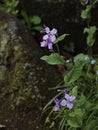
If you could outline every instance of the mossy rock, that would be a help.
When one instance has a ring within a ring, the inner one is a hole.
[[[8,125],[8,130],[20,129],[23,130],[46,130],[46,126],[45,128],[44,125],[43,121],[41,121],[41,114],[43,106],[53,97],[53,92],[48,91],[48,88],[54,87],[60,81],[60,77],[57,72],[55,68],[40,60],[40,56],[44,55],[42,50],[38,44],[35,41],[29,32],[27,28],[22,25],[20,21],[19,21],[14,17],[10,15],[3,12],[0,12],[0,101],[1,105],[0,110],[0,121]]]

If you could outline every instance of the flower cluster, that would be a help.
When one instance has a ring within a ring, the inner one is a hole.
[[[91,65],[95,65],[96,64],[96,60],[90,60],[89,56],[86,56],[84,60],[87,62],[90,62]]]
[[[41,32],[41,33],[45,33],[44,37],[43,35],[43,41],[41,43],[40,41],[41,47],[48,47],[49,50],[53,50],[53,43],[56,39],[57,29],[53,28],[51,31],[49,27],[45,27]]]
[[[75,100],[75,96],[70,95],[65,93],[64,97],[61,101],[57,98],[54,99],[54,103],[56,104],[54,110],[55,111],[59,111],[60,109],[60,107],[65,106],[69,109],[72,109],[73,107],[73,101]]]

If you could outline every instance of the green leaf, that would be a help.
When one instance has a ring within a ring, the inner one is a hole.
[[[76,97],[77,97],[78,91],[78,86],[76,86],[72,89],[71,94],[74,95]]]
[[[82,66],[81,66],[75,65],[77,66],[73,66],[72,70],[69,71],[68,74],[67,73],[64,77],[64,81],[66,85],[67,82],[69,84],[74,82],[79,79],[80,75],[81,77],[82,70]]]
[[[84,30],[85,31],[83,32],[88,34],[87,39],[87,45],[90,47],[92,47],[94,43],[96,38],[95,35],[97,30],[96,26],[90,26],[89,28],[85,28]]]
[[[61,64],[64,65],[65,61],[63,56],[61,56],[57,53],[53,53],[48,56],[44,56],[40,58],[48,63],[48,64],[53,65]]]
[[[54,43],[58,43],[60,41],[64,40],[66,36],[69,36],[69,34],[64,34],[60,36],[59,36]]]
[[[79,65],[82,66],[84,62],[86,55],[85,55],[82,53],[79,54],[74,57],[74,61],[75,65]]]
[[[78,55],[74,57],[74,65],[72,69],[64,76],[64,82],[68,84],[72,83],[78,80],[82,74],[82,71],[84,63],[85,55],[81,53],[79,54]]]
[[[76,128],[80,127],[80,123],[79,125],[77,121],[76,123],[76,120],[73,118],[69,120],[67,120],[67,124],[72,127]]]
[[[89,121],[87,125],[86,123],[86,126],[83,128],[86,130],[98,130],[98,118],[96,118],[94,119]]]
[[[35,25],[37,25],[41,23],[41,18],[39,16],[35,15],[31,17],[30,18],[30,22],[34,24]]]
[[[91,13],[92,5],[87,5],[86,9],[81,12],[81,18],[86,19],[90,19],[91,15]]]
[[[80,107],[87,103],[87,101],[86,97],[82,94],[79,100],[78,99],[75,105],[75,106]]]
[[[69,126],[70,125],[71,127],[78,128],[76,127],[81,127],[83,119],[84,112],[80,109],[75,109],[74,111],[69,113],[69,118],[67,122]]]

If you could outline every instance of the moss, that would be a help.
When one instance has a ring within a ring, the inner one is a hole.
[[[53,87],[58,83],[60,79],[57,72],[56,72],[54,68],[41,61],[40,58],[43,54],[41,50],[37,44],[34,40],[30,35],[26,28],[19,23],[15,18],[11,17],[8,15],[4,14],[0,14],[0,20],[0,21],[4,21],[4,23],[5,24],[0,25],[0,55],[0,70],[1,68],[0,77],[1,75],[0,82],[0,86],[2,83],[2,87],[0,91],[0,101],[2,105],[1,104],[0,112],[2,113],[6,113],[1,116],[1,117],[5,119],[6,118],[8,119],[8,123],[14,122],[10,125],[13,127],[17,126],[17,122],[15,120],[13,121],[13,114],[14,116],[15,114],[17,121],[19,117],[19,120],[21,122],[22,117],[25,129],[31,130],[31,128],[35,130],[38,129],[43,129],[43,123],[41,120],[41,112],[43,107],[53,94],[52,92],[49,92],[48,88]],[[29,112],[30,110],[30,118],[28,117],[28,113],[25,113],[26,111]],[[27,124],[33,120],[30,126]],[[2,18],[1,16],[5,15]],[[19,129],[21,129],[20,127],[19,125]],[[34,115],[34,117],[31,116]],[[6,16],[5,20],[4,19]],[[4,68],[1,67],[3,66]]]

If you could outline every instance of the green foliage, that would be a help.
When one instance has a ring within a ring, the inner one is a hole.
[[[55,43],[57,43],[65,39],[66,36],[69,36],[69,34],[64,34],[60,36],[55,40],[54,44]]]
[[[30,17],[30,22],[34,24],[35,25],[39,25],[41,22],[41,18],[39,16],[33,15],[34,16]]]
[[[91,47],[93,46],[96,39],[96,34],[95,36],[97,29],[95,26],[91,26],[88,28],[84,28],[84,33],[87,33],[88,34],[87,39],[87,44],[90,48]]]
[[[82,74],[82,72],[84,61],[85,55],[81,54],[79,54],[75,57],[74,58],[74,65],[70,71],[66,74],[65,74],[64,78],[64,82],[70,84],[74,82],[79,79]]]
[[[41,59],[45,61],[49,64],[54,65],[60,64],[67,69],[64,75],[63,76],[63,82],[52,89],[59,89],[59,91],[60,93],[55,96],[54,97],[46,106],[44,110],[48,108],[47,107],[51,106],[52,108],[51,113],[49,116],[53,115],[54,119],[59,121],[59,130],[97,130],[98,128],[98,82],[98,56],[95,60],[95,56],[94,58],[93,55],[89,55],[89,53],[85,54],[82,53],[78,54],[71,59],[70,58],[67,62],[63,59],[65,58],[58,54],[60,53],[55,53],[54,52],[49,55],[50,56],[43,56]],[[91,50],[93,45],[94,45],[96,38],[96,33],[97,29],[95,26],[91,26],[90,27],[89,22],[91,15],[91,11],[93,7],[93,6],[90,1],[90,5],[85,5],[86,9],[82,11],[81,16],[83,19],[87,20],[87,26],[88,27],[84,28],[84,34],[87,33],[87,47]],[[61,103],[63,98],[65,101],[66,99],[67,98],[63,96],[67,93],[69,92],[69,94],[75,96],[75,100],[73,103],[73,108],[68,110],[65,105],[62,107]],[[56,112],[54,112],[54,106],[52,106],[53,99],[57,98],[57,102],[59,100],[56,105],[61,105],[60,108],[61,109]],[[55,42],[54,41],[54,45],[56,45],[65,38],[69,34],[64,34],[60,36],[59,36]],[[68,92],[63,90],[68,89]]]
[[[87,5],[86,9],[81,12],[81,18],[86,19],[90,19],[91,17],[91,15],[92,5]]]
[[[71,95],[74,95],[76,98],[78,95],[78,86],[77,86],[73,87],[73,88],[71,92]]]
[[[21,11],[21,16],[23,17],[22,22],[28,26],[30,30],[31,29],[39,31],[42,30],[42,26],[40,25],[41,23],[41,18],[40,17],[36,15],[30,16],[28,16],[27,12],[24,10]]]
[[[40,58],[48,63],[48,64],[53,65],[61,64],[64,65],[65,61],[63,56],[61,56],[57,53],[52,53],[52,54],[48,56],[44,56]]]
[[[85,127],[84,129],[87,130],[93,129],[94,130],[98,130],[98,117],[96,117],[96,118],[88,122],[88,123]]]
[[[10,13],[14,15],[17,15],[19,11],[18,8],[19,0],[4,0],[4,2],[3,0],[4,4],[0,6],[0,9],[6,11],[4,12]]]
[[[84,112],[79,108],[77,109],[76,109],[72,112],[69,113],[69,119],[67,121],[68,125],[74,128],[77,128],[82,126],[83,118]]]

